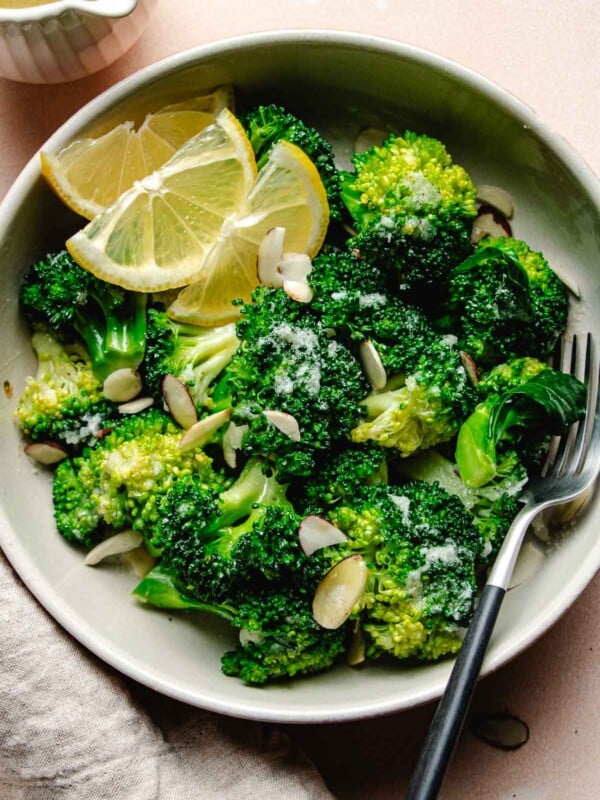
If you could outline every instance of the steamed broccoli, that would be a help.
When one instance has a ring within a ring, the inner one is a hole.
[[[368,419],[352,429],[351,439],[356,442],[374,441],[382,446],[398,450],[401,456],[406,457],[418,450],[423,450],[449,440],[457,434],[461,424],[474,406],[474,392],[462,363],[460,352],[452,340],[438,338],[418,359],[412,372],[406,375],[390,376],[387,389],[370,393],[361,403]]]
[[[270,149],[280,140],[286,140],[301,148],[315,164],[325,188],[332,218],[338,220],[342,218],[342,204],[340,198],[340,177],[334,161],[334,154],[332,146],[318,131],[279,106],[271,104],[256,107],[240,116],[240,120],[245,129],[255,154],[257,165],[260,170],[266,163]]]
[[[115,406],[103,397],[101,384],[93,373],[87,352],[80,343],[61,343],[47,329],[39,328],[32,335],[32,345],[38,359],[37,375],[27,378],[25,389],[19,401],[16,412],[16,419],[21,430],[26,436],[35,441],[48,441],[60,443],[72,449],[93,444],[101,433],[115,421],[117,414]]]
[[[221,390],[224,385],[230,396],[233,422],[241,426],[247,426],[241,448],[245,454],[272,456],[279,476],[285,480],[292,476],[307,476],[312,474],[317,456],[327,451],[335,441],[345,440],[362,413],[358,404],[366,393],[368,386],[358,359],[350,350],[331,336],[330,332],[306,306],[291,300],[283,290],[261,287],[253,292],[253,302],[243,307],[241,320],[236,325],[241,344],[223,374],[222,385],[214,390],[222,405]],[[277,428],[263,412],[285,412],[299,425],[298,441]]]
[[[436,294],[447,281],[451,268],[465,259],[471,249],[470,238],[472,221],[476,215],[476,192],[474,184],[464,169],[454,164],[444,145],[436,139],[408,131],[403,137],[392,134],[383,143],[353,157],[354,172],[342,172],[342,198],[355,224],[357,234],[350,242],[350,247],[362,256],[385,270],[391,267],[397,270],[401,289],[417,296],[424,303],[429,303],[432,292]]]
[[[343,651],[345,639],[343,631],[324,631],[312,618],[311,597],[323,572],[323,564],[317,559],[309,559],[301,549],[297,533],[301,520],[286,497],[286,488],[278,483],[268,465],[258,460],[250,460],[234,483],[221,492],[205,484],[199,475],[187,475],[175,483],[161,504],[160,540],[163,561],[134,589],[134,595],[142,601],[164,608],[208,611],[222,616],[241,629],[240,646],[223,657],[223,671],[229,675],[237,675],[246,682],[257,684],[326,668]]]
[[[496,477],[484,486],[476,488],[468,487],[461,478],[457,466],[434,449],[430,449],[411,458],[402,460],[396,466],[400,473],[405,479],[422,480],[432,483],[436,482],[450,494],[458,497],[472,517],[473,523],[479,532],[483,542],[482,560],[488,562],[491,556],[496,554],[511,524],[519,509],[519,496],[527,480],[527,472],[513,451],[505,453],[498,464]]]
[[[461,644],[460,629],[470,618],[476,594],[475,565],[482,549],[482,540],[461,502],[434,483],[413,481],[399,486],[378,485],[364,488],[352,498],[346,498],[329,512],[328,519],[348,537],[347,542],[320,551],[318,557],[335,564],[349,555],[360,554],[366,563],[368,574],[365,590],[351,613],[351,619],[358,619],[367,637],[366,656],[371,659],[387,654],[400,658],[435,659],[458,650]]]
[[[456,459],[463,481],[471,488],[481,487],[493,480],[498,474],[504,450],[515,450],[519,455],[522,449],[530,450],[532,445],[550,435],[562,434],[585,413],[586,386],[573,376],[541,365],[537,371],[533,360],[515,359],[515,372],[511,375],[511,362],[493,370],[489,378],[490,386],[500,391],[491,391],[459,428],[456,449]],[[515,384],[515,376],[524,380]],[[509,387],[502,391],[503,383]]]
[[[166,311],[151,307],[148,312],[147,343],[142,369],[144,380],[152,396],[160,399],[162,380],[167,373],[179,378],[188,388],[196,406],[212,407],[211,392],[212,386],[237,349],[238,341],[233,323],[212,328],[208,328],[177,322],[169,318]]]
[[[531,250],[525,242],[511,238],[486,238],[480,242],[474,254],[452,270],[448,295],[443,316],[438,321],[438,325],[457,334],[460,347],[469,353],[479,364],[493,364],[515,356],[545,357],[551,352],[559,335],[564,331],[568,310],[568,292],[541,253]]]
[[[45,323],[59,338],[70,341],[79,336],[84,342],[90,357],[92,368],[98,380],[103,381],[112,372],[121,368],[137,368],[143,358],[145,346],[147,294],[128,291],[100,280],[79,266],[65,250],[51,255],[31,266],[24,278],[20,295],[21,304],[29,323]]]
[[[334,630],[326,630],[317,624],[312,615],[310,600],[305,596],[288,589],[281,588],[260,590],[250,594],[240,604],[233,618],[233,624],[241,629],[240,644],[236,650],[226,653],[222,659],[222,669],[226,675],[237,676],[247,683],[260,685],[272,680],[317,672],[330,667],[344,653],[347,635],[345,627]]]
[[[206,485],[201,476],[189,475],[177,481],[162,503],[159,540],[165,564],[176,574],[188,593],[203,601],[220,603],[235,598],[235,592],[253,580],[274,580],[282,574],[293,573],[293,568],[302,557],[297,535],[300,519],[285,496],[285,487],[276,481],[267,465],[257,460],[250,460],[234,483],[222,492]]]
[[[86,448],[81,455],[73,459],[59,463],[54,475],[53,494],[56,520],[59,532],[67,539],[86,542],[100,535],[98,528],[101,522],[112,528],[119,529],[130,526],[143,532],[151,550],[155,547],[160,515],[160,503],[167,491],[186,475],[197,474],[208,486],[221,486],[224,480],[212,467],[211,459],[200,450],[182,451],[178,448],[182,433],[169,416],[158,410],[152,409],[142,413],[126,417],[118,424],[93,448]],[[88,531],[82,530],[80,506],[93,509],[94,513],[86,514]],[[77,487],[78,503],[73,502],[73,485]]]
[[[361,444],[347,443],[329,452],[317,462],[314,473],[304,481],[297,484],[294,496],[296,507],[306,514],[320,514],[341,500],[353,497],[354,493],[360,490],[367,485],[387,482],[387,465],[385,449],[372,442],[366,442]]]

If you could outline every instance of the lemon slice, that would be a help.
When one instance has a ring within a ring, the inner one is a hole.
[[[229,110],[225,109],[218,114],[214,123],[186,142],[168,162],[155,172],[139,181],[113,204],[67,241],[67,249],[79,264],[101,279],[134,291],[156,292],[186,285],[197,279],[202,271],[207,257],[221,233],[225,220],[238,213],[255,182],[256,164],[251,146],[241,125]]]
[[[121,123],[99,138],[86,138],[72,143],[57,154],[41,152],[41,165],[42,173],[56,194],[75,212],[90,219],[115,202],[119,195],[131,187],[136,180],[140,180],[160,167],[174,155],[186,141],[214,122],[216,114],[222,109],[233,105],[233,92],[231,87],[220,87],[210,94],[193,98],[165,107],[153,114],[148,115],[137,131],[132,121]]]
[[[257,266],[258,248],[265,234],[274,227],[285,227],[283,250],[305,253],[312,258],[322,247],[329,221],[329,210],[325,190],[317,170],[313,163],[300,148],[286,141],[280,141],[271,151],[268,162],[261,171],[240,213],[226,221],[214,246],[208,255],[198,279],[180,292],[177,298],[168,308],[169,315],[179,321],[208,326],[233,321],[239,316],[239,307],[231,304],[234,299],[249,300],[251,291],[258,285]]]

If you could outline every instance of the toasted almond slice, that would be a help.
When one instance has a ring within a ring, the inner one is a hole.
[[[283,290],[294,300],[301,303],[309,303],[312,299],[313,295],[313,291],[306,281],[298,280],[293,280],[283,279]]]
[[[301,436],[299,425],[295,417],[288,413],[275,410],[264,410],[264,415],[271,424],[287,436],[294,441],[301,441]]]
[[[474,723],[473,731],[476,736],[491,745],[503,750],[514,750],[525,744],[529,738],[529,729],[526,723],[517,717],[509,714],[491,714],[479,717]]]
[[[495,237],[505,237],[513,235],[509,222],[501,213],[487,206],[482,208],[473,223],[471,231],[471,242],[475,244],[482,239],[488,236]]]
[[[380,356],[376,348],[370,340],[366,340],[360,343],[359,351],[360,359],[368,381],[372,388],[376,390],[380,390],[384,388],[387,382],[387,374]]]
[[[50,465],[58,463],[68,456],[67,450],[60,444],[53,442],[36,442],[26,445],[24,449],[25,453],[37,462],[44,465]]]
[[[346,663],[350,666],[358,666],[366,661],[366,642],[363,628],[359,620],[354,620],[352,628],[352,632],[346,656]]]
[[[240,645],[244,648],[246,648],[248,644],[259,644],[264,637],[261,631],[250,630],[244,629],[240,629],[239,634],[239,639]]]
[[[226,409],[201,419],[185,431],[179,442],[178,447],[179,451],[184,451],[201,446],[209,441],[211,437],[230,417],[231,413],[230,409]]]
[[[278,265],[282,259],[283,255],[283,244],[286,231],[284,227],[274,227],[268,231],[261,241],[258,252],[257,265],[258,278],[261,284],[268,286],[281,287],[283,282],[282,277],[278,269]]]
[[[319,549],[348,541],[346,535],[334,525],[323,518],[316,515],[309,515],[303,519],[300,524],[298,533],[300,546],[304,553],[309,556]]]
[[[367,128],[360,131],[354,142],[354,152],[358,154],[364,152],[373,146],[381,146],[388,135],[388,132],[382,129],[374,128]]]
[[[197,422],[198,418],[197,411],[189,391],[183,382],[172,374],[168,374],[164,376],[161,387],[162,394],[166,405],[174,420],[183,428],[188,429]]]
[[[460,356],[462,365],[472,386],[477,387],[479,380],[479,376],[476,364],[472,357],[466,351],[460,351]]]
[[[364,560],[361,555],[352,555],[339,562],[326,574],[317,587],[312,604],[313,617],[318,624],[327,629],[337,629],[347,620],[363,592],[367,581],[368,569]]]
[[[491,206],[499,211],[508,219],[512,218],[514,211],[514,206],[512,197],[508,192],[500,187],[485,184],[477,187],[477,199],[481,204]]]
[[[123,368],[113,371],[105,380],[103,386],[103,394],[109,401],[119,403],[124,403],[129,401],[136,397],[140,392],[142,388],[142,383],[141,378],[138,372],[129,368]]]
[[[98,545],[88,552],[84,560],[85,565],[92,566],[111,556],[121,554],[139,547],[143,541],[142,535],[139,531],[127,530],[114,535],[98,544]]]
[[[244,437],[248,430],[248,425],[237,425],[231,421],[223,436],[222,442],[223,454],[224,459],[227,465],[234,469],[237,465],[237,452],[240,448]]]
[[[287,252],[283,254],[278,266],[278,272],[282,275],[284,280],[295,280],[305,282],[312,269],[312,262],[309,256],[305,253]]]
[[[120,404],[117,411],[121,414],[133,414],[138,413],[150,407],[154,404],[154,399],[151,397],[140,397],[142,398],[137,398],[127,403]]]
[[[146,548],[142,546],[121,554],[122,560],[126,562],[134,576],[140,580],[146,576],[155,565],[155,560],[148,552]]]

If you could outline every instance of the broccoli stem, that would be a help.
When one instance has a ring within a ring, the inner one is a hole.
[[[117,369],[126,368],[136,369],[142,361],[145,349],[147,295],[142,293],[125,293],[120,305],[107,310],[101,299],[96,297],[97,308],[90,308],[90,303],[76,315],[74,322],[74,327],[84,341],[89,352],[94,373],[99,380],[104,380]]]
[[[177,587],[174,576],[160,565],[151,570],[134,589],[132,593],[139,601],[164,609],[183,610],[196,610],[214,614],[231,622],[235,614],[235,609],[225,604],[213,604],[198,601]]]

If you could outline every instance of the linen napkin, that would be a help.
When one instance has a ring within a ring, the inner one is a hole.
[[[326,800],[332,796],[309,761],[276,726],[231,719],[196,709],[163,697],[123,677],[90,654],[61,629],[29,593],[0,552],[0,798],[6,800],[193,800],[256,800]]]

